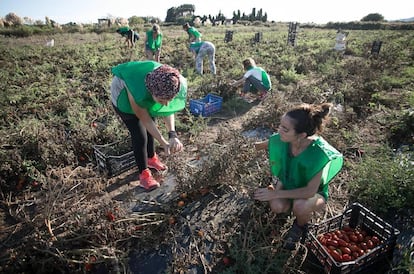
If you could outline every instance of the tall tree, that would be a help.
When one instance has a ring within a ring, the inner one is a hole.
[[[385,21],[383,16],[381,14],[377,13],[373,13],[369,14],[361,19],[361,21],[371,21],[378,22]]]

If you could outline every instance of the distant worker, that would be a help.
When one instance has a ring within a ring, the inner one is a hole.
[[[255,61],[251,58],[247,58],[242,62],[245,72],[242,78],[236,81],[231,84],[233,86],[239,86],[243,84],[243,87],[241,95],[243,98],[247,99],[249,92],[255,94],[256,99],[263,100],[267,95],[271,88],[271,82],[270,77],[266,71],[262,68],[257,66]]]
[[[125,41],[125,45],[126,43],[127,47],[132,48],[135,46],[137,40],[138,42],[139,38],[139,34],[132,29],[127,26],[125,26],[116,30],[117,33],[121,34],[121,36],[126,38]]]
[[[335,43],[335,47],[333,48],[337,51],[342,51],[346,50],[346,43],[347,33],[343,32],[341,29],[338,29],[336,36]]]
[[[183,29],[188,33],[189,37],[189,39],[188,39],[190,43],[193,42],[201,42],[201,39],[202,35],[196,28],[189,25],[189,23],[187,23],[183,25]]]
[[[190,51],[194,54],[195,58],[195,68],[198,73],[202,75],[203,73],[203,61],[206,55],[207,56],[208,56],[210,71],[211,73],[215,75],[216,74],[215,55],[215,45],[212,43],[208,41],[204,41],[200,42],[194,42],[190,44]]]
[[[160,62],[160,56],[163,36],[160,30],[160,28],[158,24],[153,24],[152,28],[146,32],[146,36],[144,44],[145,50],[146,55],[148,60],[153,60],[157,62]]]

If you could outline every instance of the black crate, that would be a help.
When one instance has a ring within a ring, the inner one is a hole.
[[[118,175],[136,166],[136,162],[134,156],[133,151],[131,151],[131,145],[130,141],[120,141],[112,143],[103,145],[95,145],[94,148],[95,158],[96,156],[97,167],[99,171],[107,175],[107,177],[113,177]]]
[[[319,263],[326,273],[362,273],[373,266],[373,264],[381,263],[392,260],[396,240],[400,232],[384,221],[359,203],[354,203],[345,210],[343,214],[337,216],[329,219],[321,223],[310,226],[306,240],[308,248],[312,254],[311,258],[316,258]],[[352,228],[360,227],[366,231],[371,235],[375,235],[381,240],[380,244],[369,252],[360,257],[355,260],[346,262],[336,262],[317,239],[319,235],[341,229],[348,224]]]

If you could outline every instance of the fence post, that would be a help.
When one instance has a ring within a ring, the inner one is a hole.
[[[296,41],[297,31],[299,23],[295,22],[290,22],[289,25],[288,37],[287,41],[288,45],[294,46],[296,45]]]
[[[375,56],[379,55],[380,50],[382,45],[382,41],[374,40],[376,41],[373,41],[371,49],[371,55],[375,55]]]
[[[257,32],[259,33],[255,33],[254,40],[255,43],[260,43],[263,37],[263,33],[261,32]]]
[[[233,37],[233,31],[231,31],[227,30],[225,34],[224,42],[228,43],[228,42],[232,41]]]

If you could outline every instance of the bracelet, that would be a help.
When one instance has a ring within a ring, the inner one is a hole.
[[[169,139],[174,138],[178,138],[176,131],[169,131],[168,134]]]

